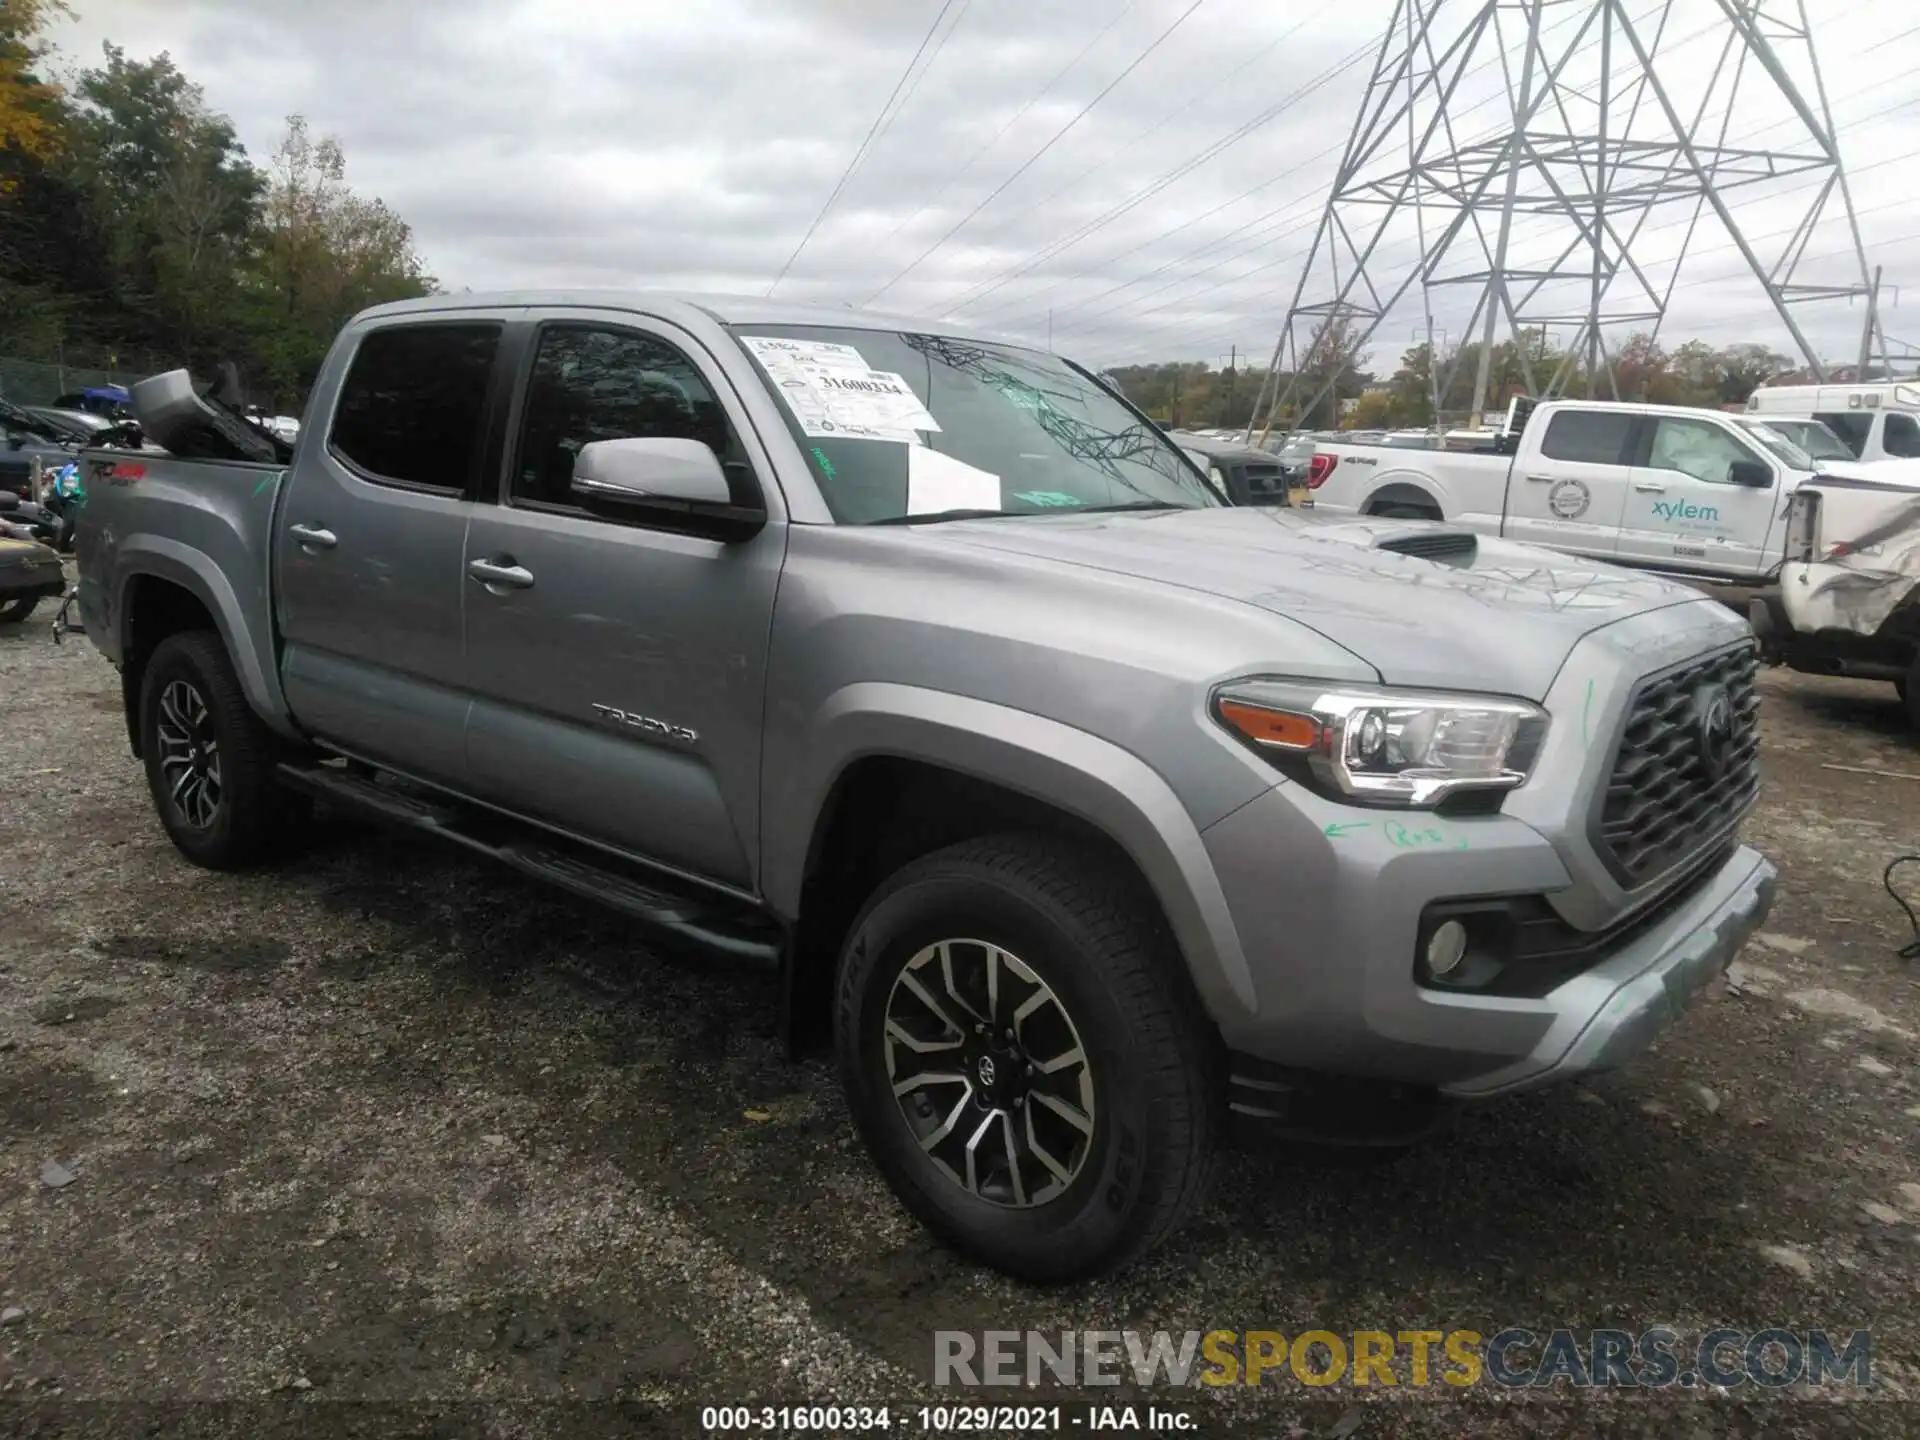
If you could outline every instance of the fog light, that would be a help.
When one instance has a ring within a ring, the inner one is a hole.
[[[1427,942],[1425,958],[1429,972],[1436,977],[1445,976],[1459,966],[1466,954],[1467,934],[1464,926],[1458,919],[1447,919],[1437,926]]]

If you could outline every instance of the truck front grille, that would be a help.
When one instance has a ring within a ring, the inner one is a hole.
[[[1643,679],[1631,700],[1595,825],[1595,848],[1617,880],[1629,890],[1647,884],[1730,834],[1759,792],[1757,658],[1751,642]],[[1724,725],[1713,723],[1715,708],[1724,698]]]

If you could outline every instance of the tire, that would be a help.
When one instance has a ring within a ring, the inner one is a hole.
[[[29,595],[16,598],[0,603],[0,624],[15,624],[23,622],[29,617],[37,606],[41,597],[37,595]]]
[[[273,773],[280,746],[249,706],[220,638],[211,632],[197,631],[171,635],[157,646],[144,671],[139,704],[141,749],[156,811],[173,844],[193,863],[216,870],[241,869],[282,856],[304,837],[311,815],[311,801],[276,784]]]
[[[1138,881],[1073,843],[1034,835],[1006,835],[961,843],[918,860],[888,879],[870,899],[851,930],[838,968],[835,1035],[839,1066],[857,1129],[876,1164],[911,1213],[954,1249],[1024,1280],[1059,1282],[1108,1270],[1160,1242],[1197,1208],[1211,1177],[1226,1118],[1219,1044],[1162,923],[1137,900]],[[931,1080],[896,1100],[894,1083],[926,1067],[938,1072],[951,1045],[953,1081]],[[1017,1024],[1018,1042],[980,1033],[982,1011]],[[987,1006],[983,975],[990,962],[999,974],[999,1007]],[[1044,1164],[1031,1148],[1010,1164],[1009,1152],[1030,1138],[1051,1160]],[[936,1012],[901,978],[909,972],[942,1009]],[[957,979],[949,988],[942,971],[941,942]],[[963,1170],[968,1140],[978,1145],[974,1170]],[[1058,1104],[1026,1099],[1045,1090]],[[1076,1043],[1084,1063],[1070,1063]]]
[[[1376,507],[1368,513],[1378,517],[1432,521],[1439,521],[1442,517],[1431,509],[1410,503],[1388,502]]]
[[[1920,732],[1920,686],[1915,686],[1913,674],[1895,681],[1896,690],[1905,710],[1910,728]],[[1915,669],[1920,671],[1920,663],[1916,663]]]

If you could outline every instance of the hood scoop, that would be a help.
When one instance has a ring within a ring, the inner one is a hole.
[[[1478,540],[1474,533],[1466,531],[1423,530],[1415,532],[1393,535],[1378,541],[1373,548],[1460,567],[1470,566],[1477,556]]]

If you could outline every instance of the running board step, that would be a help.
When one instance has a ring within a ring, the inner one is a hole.
[[[643,874],[640,868],[516,821],[481,810],[336,766],[281,764],[276,772],[283,783],[340,806],[398,826],[421,830],[497,860],[530,877],[619,911],[663,934],[713,950],[750,965],[775,967],[780,961],[782,933],[776,922],[746,907],[672,888],[670,881]]]

